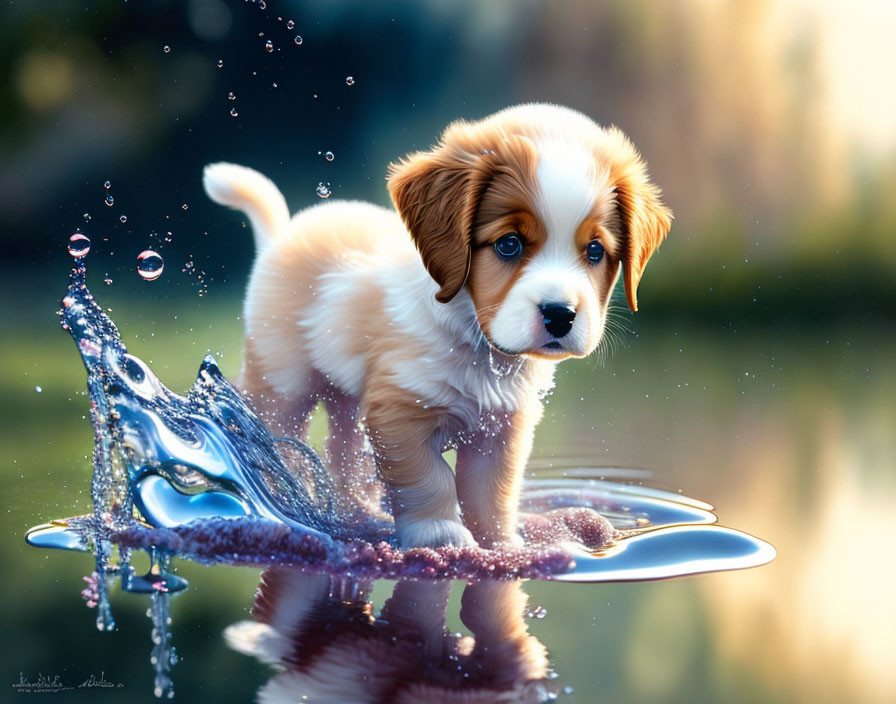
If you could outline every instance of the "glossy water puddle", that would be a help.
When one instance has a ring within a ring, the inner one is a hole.
[[[201,562],[288,568],[339,580],[435,580],[503,581],[530,578],[584,582],[649,580],[758,566],[775,558],[771,545],[738,531],[718,526],[710,505],[665,491],[603,477],[631,478],[625,470],[577,468],[554,472],[561,476],[528,480],[522,492],[520,529],[525,546],[505,549],[452,548],[400,550],[393,541],[393,526],[386,510],[374,511],[339,494],[322,460],[310,447],[295,439],[275,438],[220,371],[211,355],[202,360],[196,382],[185,397],[169,391],[144,362],[128,353],[115,326],[88,290],[83,254],[73,254],[77,261],[60,310],[62,326],[72,335],[85,366],[95,444],[92,486],[93,514],[56,520],[30,529],[25,538],[31,546],[92,552],[96,564],[83,595],[97,610],[97,628],[114,629],[108,595],[111,579],[119,580],[122,590],[151,594],[156,696],[173,696],[169,670],[175,659],[169,632],[168,598],[188,584],[169,569],[173,557]],[[135,575],[129,560],[134,549],[145,549],[152,565],[147,575]]]

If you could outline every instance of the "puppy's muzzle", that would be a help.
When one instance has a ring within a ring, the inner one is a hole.
[[[562,338],[570,332],[576,315],[576,309],[572,305],[565,303],[545,303],[538,306],[542,314],[545,328],[549,334],[558,339]]]

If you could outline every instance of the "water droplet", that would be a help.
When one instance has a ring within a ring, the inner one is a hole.
[[[232,107],[230,111],[230,115],[233,117],[237,117],[238,116],[238,112],[236,108],[234,107]]]
[[[166,53],[170,53],[171,49],[170,46],[166,45],[163,48],[163,52]]]
[[[69,238],[68,251],[75,258],[82,258],[89,252],[91,244],[90,239],[85,235],[76,232]]]
[[[270,53],[273,52],[274,48],[273,42],[271,40],[267,40],[265,44],[265,48],[269,54]]]
[[[286,25],[288,29],[292,30],[295,26],[295,24],[293,20],[288,20]]]
[[[331,162],[333,161],[335,157],[332,151],[327,151],[324,155],[324,156],[326,160]]]
[[[40,393],[42,393],[42,389],[41,386],[37,385],[39,386],[35,386],[35,392]]]
[[[346,84],[349,86],[353,85],[355,83],[355,79],[351,76],[347,76],[345,80]]]
[[[321,198],[328,198],[332,192],[329,186],[329,183],[319,182],[316,191],[317,195]]]
[[[119,219],[121,223],[126,223],[127,221],[127,216],[125,215],[121,215]]]
[[[529,608],[525,615],[529,618],[542,619],[548,614],[545,608],[536,604],[535,606]]]
[[[160,277],[164,268],[164,262],[161,256],[153,250],[145,250],[138,255],[137,260],[137,269],[140,276],[145,280],[151,281]]]
[[[222,68],[224,64],[223,60],[219,59],[217,62],[217,66],[218,68]]]
[[[112,206],[114,203],[114,198],[112,194],[107,194],[106,198],[105,199],[105,204],[108,206]]]
[[[297,35],[294,40],[295,44],[297,45],[301,45],[303,42],[303,38],[299,35]]]
[[[111,188],[111,183],[108,179],[104,184],[104,188],[108,190],[109,189]]]

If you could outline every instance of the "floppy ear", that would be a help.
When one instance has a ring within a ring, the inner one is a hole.
[[[618,131],[614,130],[616,138],[621,140],[616,151],[617,160],[610,169],[615,182],[616,200],[624,234],[623,263],[624,284],[629,307],[633,312],[637,311],[637,288],[648,260],[666,236],[671,226],[673,214],[660,200],[661,190],[650,181],[646,169],[646,165],[629,141]]]
[[[442,142],[430,152],[418,152],[389,167],[388,188],[395,207],[409,230],[427,271],[440,287],[436,297],[439,302],[448,303],[463,287],[469,274],[471,259],[471,232],[477,207],[488,184],[488,168],[480,155],[447,142],[444,136]]]

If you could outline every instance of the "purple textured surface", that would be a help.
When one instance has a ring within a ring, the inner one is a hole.
[[[614,532],[605,519],[589,509],[559,509],[536,516],[523,516],[520,529],[526,543],[521,547],[501,547],[491,550],[474,547],[453,547],[400,549],[384,541],[376,543],[357,541],[327,543],[314,536],[286,525],[255,518],[207,519],[168,529],[136,527],[115,534],[113,540],[123,547],[147,549],[151,547],[201,563],[262,566],[287,565],[314,571],[359,578],[426,579],[505,579],[546,578],[569,571],[574,565],[573,557],[556,541],[574,540],[592,549],[613,540]]]

